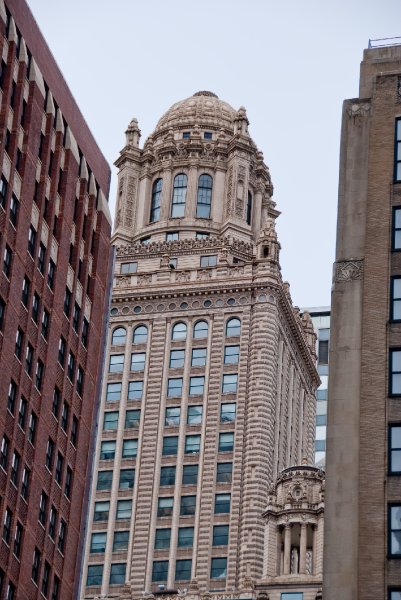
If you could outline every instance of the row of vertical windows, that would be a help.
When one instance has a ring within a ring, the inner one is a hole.
[[[147,326],[141,325],[134,329],[133,336],[133,344],[139,344],[146,343],[148,335]],[[112,345],[124,345],[126,342],[126,329],[123,327],[119,327],[113,330],[112,337]]]
[[[124,584],[125,580],[126,567],[126,563],[112,563],[110,569],[109,585],[120,585]],[[86,586],[100,586],[102,582],[103,574],[103,565],[89,565],[88,568]]]
[[[210,219],[213,180],[211,176],[207,174],[203,174],[199,177],[198,184],[196,216],[198,218]],[[185,216],[185,211],[187,188],[188,179],[186,174],[181,173],[175,176],[173,184],[173,189],[171,205],[171,218],[181,218]],[[160,178],[153,182],[152,191],[150,217],[150,223],[160,220],[161,199],[163,180]]]
[[[104,413],[103,428],[104,431],[116,431],[118,427],[119,413],[118,411],[108,411]],[[125,422],[124,429],[135,429],[139,428],[140,414],[140,410],[127,409],[125,413]]]
[[[198,395],[203,395],[205,384],[205,376],[195,376],[189,378],[189,387],[188,392],[189,396]],[[238,381],[238,374],[223,374],[221,389],[222,393],[236,393]],[[167,384],[167,397],[178,397],[182,395],[183,389],[183,378],[169,378]]]
[[[177,559],[175,565],[175,581],[186,581],[191,579],[192,563],[192,559]],[[227,557],[220,557],[218,558],[212,558],[211,562],[210,579],[225,579],[227,571]],[[154,561],[152,571],[152,582],[167,582],[169,562],[165,560],[160,561]]]

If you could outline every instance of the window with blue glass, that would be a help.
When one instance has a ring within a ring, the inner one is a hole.
[[[401,277],[392,277],[390,287],[390,321],[397,321],[401,320]]]
[[[185,209],[187,186],[187,176],[181,173],[175,176],[174,180],[173,189],[172,203],[171,208],[171,218],[177,218],[184,217],[185,213]]]
[[[196,217],[208,219],[210,217],[212,194],[213,181],[211,176],[207,174],[202,174],[199,178],[198,185],[197,202]]]
[[[389,459],[388,466],[390,474],[401,474],[401,424],[395,424],[393,425],[389,425],[388,433],[389,449]]]
[[[285,593],[281,593],[281,595],[280,600],[303,600],[303,593],[301,592],[283,592]]]
[[[154,222],[160,219],[161,196],[162,190],[162,184],[163,182],[161,178],[159,178],[153,183],[152,190],[151,206],[150,217],[150,222]]]
[[[394,181],[397,182],[401,181],[401,118],[397,119],[396,118],[395,141],[395,150]]]
[[[388,553],[390,557],[397,557],[401,558],[401,504],[393,504],[388,506]]]
[[[391,349],[389,355],[389,396],[401,396],[401,349]]]
[[[392,250],[401,250],[401,207],[393,207],[392,231]]]

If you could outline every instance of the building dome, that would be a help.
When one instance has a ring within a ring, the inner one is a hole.
[[[182,129],[191,128],[196,125],[203,129],[205,128],[218,129],[224,128],[232,133],[234,129],[233,120],[236,114],[235,109],[226,102],[222,101],[213,93],[209,91],[199,91],[192,96],[176,103],[164,114],[158,122],[154,133],[157,134],[169,129]]]

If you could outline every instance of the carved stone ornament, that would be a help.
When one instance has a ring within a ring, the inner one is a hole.
[[[356,280],[361,280],[363,277],[363,260],[352,260],[346,261],[337,262],[335,266],[335,282],[346,282]]]
[[[137,281],[139,286],[150,284],[152,283],[152,275],[144,274],[138,276]]]
[[[131,278],[129,277],[118,277],[116,281],[117,288],[118,287],[125,287],[129,286],[131,282]]]
[[[349,117],[358,118],[362,117],[366,117],[370,111],[370,104],[368,103],[353,103],[347,111]]]
[[[401,76],[399,76],[397,82],[397,99],[400,100],[401,100]]]

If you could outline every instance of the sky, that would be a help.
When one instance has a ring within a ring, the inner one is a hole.
[[[370,39],[401,36],[401,2],[397,0],[232,0],[70,0],[27,0],[79,106],[108,162],[113,164],[124,144],[124,132],[130,120],[137,117],[142,134],[141,145],[153,130],[158,120],[172,104],[200,90],[210,90],[237,109],[245,105],[250,123],[250,134],[263,154],[274,184],[274,199],[281,214],[277,221],[283,278],[290,282],[293,303],[301,307],[329,306],[330,302],[332,269],[335,252],[339,148],[343,99],[358,97],[359,64]],[[113,167],[109,206],[114,215],[117,170]]]

